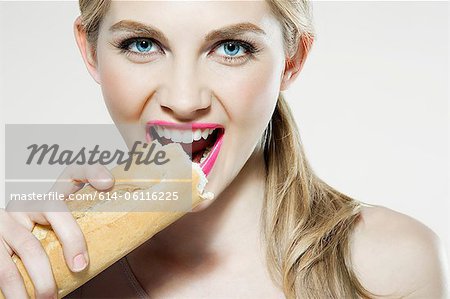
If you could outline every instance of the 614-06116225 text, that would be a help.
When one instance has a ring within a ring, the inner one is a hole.
[[[179,196],[178,191],[164,192],[160,191],[160,192],[155,191],[155,192],[146,191],[142,191],[124,192],[97,192],[97,191],[92,194],[78,194],[81,195],[92,195],[95,199],[97,196],[99,200],[117,200],[138,201],[144,201],[167,200],[178,200]]]

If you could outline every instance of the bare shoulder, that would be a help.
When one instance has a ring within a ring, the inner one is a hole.
[[[361,218],[352,234],[350,245],[353,268],[359,280],[366,289],[375,294],[405,298],[448,298],[448,264],[443,246],[437,235],[425,225],[411,217],[381,206],[364,206],[361,213]]]

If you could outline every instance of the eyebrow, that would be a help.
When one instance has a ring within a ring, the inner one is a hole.
[[[241,35],[247,32],[252,32],[257,34],[266,35],[265,31],[256,25],[252,23],[248,22],[240,23],[229,25],[220,29],[214,30],[207,34],[204,38],[205,42],[209,42],[218,39],[228,39],[238,35]],[[158,29],[146,24],[130,20],[121,20],[109,28],[110,32],[124,31],[137,34],[144,34],[149,35],[156,38],[166,44],[169,44],[168,40],[164,34]]]

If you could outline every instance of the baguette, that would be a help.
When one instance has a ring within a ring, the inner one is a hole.
[[[120,209],[124,202],[106,201],[67,201],[67,206],[78,223],[86,239],[90,263],[83,272],[74,273],[67,267],[63,254],[62,247],[51,227],[36,224],[31,232],[41,243],[49,259],[58,291],[58,298],[62,298],[91,279],[136,248],[157,233],[184,215],[185,211],[130,211],[124,212]],[[146,165],[134,165],[126,172],[122,166],[115,167],[112,172],[116,180],[115,186],[109,192],[116,192],[120,195],[127,192],[148,191],[173,191],[176,182],[159,184],[153,179],[152,183],[142,181],[149,172],[153,171],[152,178],[155,178],[155,172],[159,172],[156,177],[161,181],[168,177],[176,177],[177,168]],[[213,193],[203,191],[207,181],[205,176],[198,165],[192,162],[178,144],[167,144],[163,149],[172,161],[178,159],[173,165],[182,163],[192,168],[192,179],[191,184],[176,184],[180,196],[192,196],[192,207],[198,205],[202,200],[212,198]],[[20,258],[14,254],[12,258],[22,276],[29,298],[35,298],[34,289],[32,282]],[[88,185],[77,192],[77,194],[92,194],[96,190]],[[120,211],[112,211],[115,204]],[[133,182],[133,179],[141,179],[138,181]],[[165,205],[162,201],[157,204]],[[0,298],[4,298],[1,292]]]

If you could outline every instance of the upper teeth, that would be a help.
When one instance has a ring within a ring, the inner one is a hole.
[[[204,129],[184,130],[170,129],[165,127],[157,126],[153,126],[157,133],[160,137],[164,137],[173,141],[174,142],[189,143],[200,140],[202,138],[206,140],[209,135],[213,133],[215,129],[211,128],[212,129]]]

